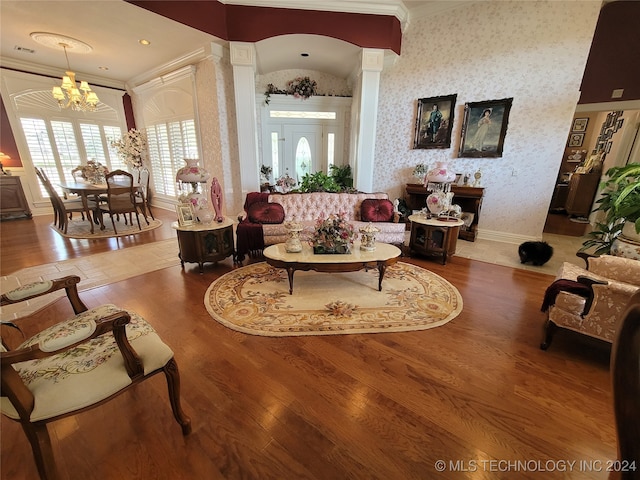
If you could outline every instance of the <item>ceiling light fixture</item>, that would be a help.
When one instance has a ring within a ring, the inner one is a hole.
[[[75,79],[75,74],[70,68],[67,52],[68,44],[62,42],[58,45],[63,48],[67,64],[67,70],[63,76],[61,86],[53,87],[52,94],[61,108],[70,108],[75,111],[95,111],[99,102],[99,98],[86,81],[81,81],[79,88]]]
[[[147,46],[151,44],[151,42],[150,41],[145,39],[141,39],[140,41],[139,39],[139,43],[144,46]]]

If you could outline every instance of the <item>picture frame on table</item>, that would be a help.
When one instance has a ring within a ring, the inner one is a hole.
[[[196,217],[195,212],[191,203],[182,203],[176,205],[176,209],[178,220],[180,226],[190,226],[196,224]]]
[[[418,99],[413,149],[419,149],[450,148],[451,140],[457,94],[443,96],[423,98]]]
[[[571,133],[569,137],[568,147],[580,147],[583,145],[585,134],[583,133]]]
[[[463,157],[488,158],[502,157],[503,149],[507,130],[509,113],[513,102],[513,98],[505,98],[505,99],[476,102],[470,102],[465,104],[460,146],[458,156]]]
[[[575,132],[585,132],[588,124],[589,118],[575,118],[572,127],[572,131]]]

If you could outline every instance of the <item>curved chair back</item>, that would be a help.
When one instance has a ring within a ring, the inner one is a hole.
[[[614,402],[614,408],[617,431],[620,461],[635,465],[640,469],[640,409],[638,404],[640,397],[640,291],[632,297],[628,308],[619,325],[612,349],[611,358],[611,372]],[[628,470],[622,473],[622,479],[640,479],[640,470],[634,469],[635,471]]]

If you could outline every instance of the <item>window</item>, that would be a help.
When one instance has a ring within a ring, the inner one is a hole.
[[[121,168],[126,169],[126,165],[119,158],[113,149],[109,150],[110,140],[121,136],[121,128],[116,126],[102,126],[95,124],[88,124],[73,120],[47,120],[40,118],[21,117],[20,120],[34,167],[42,168],[49,178],[54,186],[62,182],[72,181],[71,170],[90,159],[94,159],[104,165],[110,170]],[[47,197],[45,189],[39,185],[42,197]],[[75,125],[79,128],[80,136],[76,136]]]
[[[199,158],[199,153],[194,119],[185,120],[166,123],[160,123],[147,128],[148,146],[154,185],[156,193],[173,197],[177,196],[177,187],[175,177],[177,170],[184,166],[183,158]]]

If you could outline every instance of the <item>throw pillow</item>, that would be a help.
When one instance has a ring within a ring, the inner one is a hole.
[[[394,212],[394,207],[392,202],[387,199],[365,199],[361,205],[361,220],[368,222],[389,222],[393,220]]]
[[[285,216],[284,208],[279,203],[257,202],[250,205],[247,214],[250,222],[264,224],[278,224],[283,223]]]

